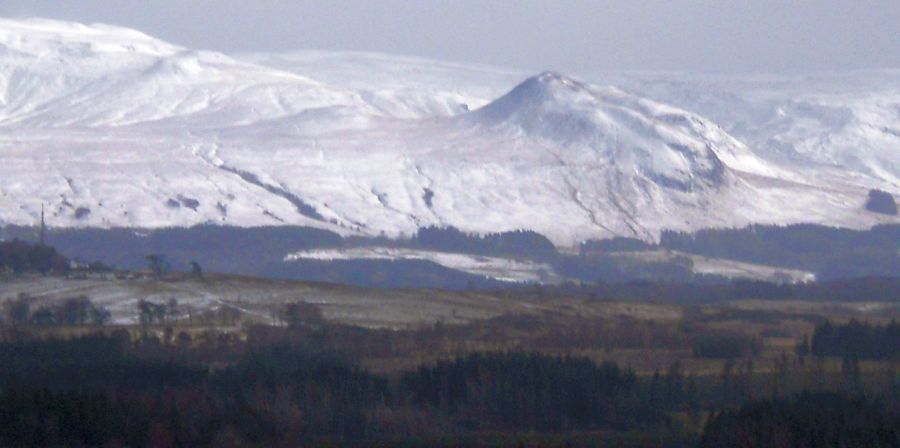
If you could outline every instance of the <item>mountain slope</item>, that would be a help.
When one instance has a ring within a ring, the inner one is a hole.
[[[258,55],[247,63],[221,54],[184,49],[123,28],[37,20],[0,22],[0,223],[34,224],[44,203],[52,226],[153,227],[218,223],[243,226],[291,224],[321,227],[344,233],[403,235],[427,225],[450,225],[477,233],[530,228],[567,247],[587,238],[622,236],[655,239],[663,228],[683,230],[762,223],[814,222],[860,227],[893,219],[863,211],[867,189],[884,181],[860,171],[813,171],[764,156],[699,115],[610,87],[596,87],[550,71],[530,78],[497,99],[487,97],[513,75],[505,71],[445,64],[404,74],[400,67],[423,67],[423,61],[367,55],[284,57],[274,68],[253,63],[273,60]],[[295,72],[313,63],[336,66],[317,69],[328,83]],[[359,81],[345,80],[355,72]]]
[[[222,54],[185,49],[152,38],[136,31],[115,27],[40,20],[15,21],[0,19],[0,99],[0,126],[35,127],[78,127],[119,126],[178,120],[180,126],[189,123],[194,126],[228,126],[289,115],[312,109],[347,107],[368,108],[353,91],[328,86],[305,77],[237,61]]]
[[[845,225],[864,226],[880,219],[859,212],[860,204],[854,204],[866,191],[851,184],[834,184],[827,192],[799,174],[764,161],[712,123],[687,112],[612,89],[595,88],[554,73],[546,73],[526,80],[506,95],[476,111],[449,118],[385,123],[377,128],[319,137],[306,149],[297,149],[303,142],[292,137],[268,142],[275,148],[295,148],[251,153],[227,146],[216,148],[216,157],[254,172],[263,172],[305,197],[314,197],[338,222],[371,234],[387,229],[408,234],[425,225],[449,225],[480,232],[527,228],[548,235],[557,243],[570,244],[584,239],[620,235],[654,240],[662,229],[689,229],[711,226],[741,226],[753,222],[840,222]],[[311,167],[298,175],[297,166]],[[252,145],[252,140],[244,140],[238,146]]]
[[[891,191],[900,191],[900,132],[897,123],[900,118],[900,70],[881,70],[877,71],[787,76],[726,77],[706,77],[670,74],[640,75],[603,74],[596,77],[659,100],[698,112],[722,125],[728,132],[750,145],[762,156],[782,164],[829,167],[844,171],[851,170],[872,178]]]

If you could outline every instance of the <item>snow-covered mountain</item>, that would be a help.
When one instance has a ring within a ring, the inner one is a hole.
[[[34,224],[46,203],[52,226],[155,227],[216,223],[245,226],[283,224],[318,226],[345,233],[403,235],[427,225],[451,225],[474,232],[532,229],[563,245],[615,235],[654,239],[662,229],[690,229],[763,223],[811,222],[858,227],[898,220],[863,210],[867,189],[878,187],[898,194],[896,153],[885,149],[896,139],[890,114],[900,114],[896,96],[872,100],[866,91],[849,90],[841,98],[861,104],[876,103],[865,123],[886,128],[870,142],[855,139],[856,158],[780,157],[767,141],[788,141],[798,152],[829,153],[812,145],[800,107],[781,110],[786,117],[780,124],[754,123],[760,131],[747,132],[734,120],[725,120],[726,128],[683,108],[706,104],[681,90],[637,77],[617,77],[624,89],[592,85],[551,71],[530,78],[510,70],[359,53],[301,52],[283,55],[226,55],[177,47],[129,29],[41,20],[0,20],[0,223]],[[681,106],[675,107],[643,97],[642,89]],[[715,111],[729,111],[727,91]],[[820,145],[831,145],[820,131]]]
[[[746,143],[762,156],[786,165],[814,164],[859,172],[890,185],[895,192],[900,184],[900,70],[878,70],[874,71],[784,76],[759,76],[740,78],[716,76],[692,76],[681,74],[598,74],[591,78],[614,83],[632,91],[697,112],[713,120],[733,135]]]

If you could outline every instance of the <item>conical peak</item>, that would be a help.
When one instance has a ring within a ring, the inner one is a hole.
[[[553,71],[545,71],[526,80],[514,88],[512,92],[528,92],[540,94],[540,96],[552,96],[561,91],[588,91],[589,89],[586,85],[569,77]]]
[[[599,105],[599,99],[594,91],[585,84],[553,71],[546,71],[529,78],[519,84],[505,95],[475,112],[470,115],[468,119],[475,119],[483,123],[494,123],[512,120],[517,122],[530,120],[549,111],[559,114],[573,113],[580,114],[575,110],[585,107],[590,110]]]

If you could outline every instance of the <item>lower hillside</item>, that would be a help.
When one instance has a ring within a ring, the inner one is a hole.
[[[410,239],[372,238],[342,235],[313,228],[288,226],[244,228],[206,225],[188,228],[149,229],[51,229],[45,232],[46,242],[82,267],[90,265],[134,271],[158,269],[165,273],[190,272],[198,267],[206,271],[245,276],[338,283],[381,288],[431,288],[457,290],[493,290],[521,284],[617,284],[637,281],[726,284],[735,280],[754,280],[775,283],[798,283],[870,277],[897,277],[900,267],[900,225],[882,225],[861,231],[810,225],[780,226],[755,226],[739,229],[711,229],[690,233],[665,232],[657,245],[629,238],[587,241],[574,248],[557,248],[545,237],[534,232],[520,231],[470,235],[453,228],[423,227]],[[0,238],[10,243],[39,240],[40,229],[21,227],[0,228]]]

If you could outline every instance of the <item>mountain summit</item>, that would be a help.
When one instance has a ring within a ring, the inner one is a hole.
[[[523,137],[541,139],[549,145],[574,151],[579,149],[589,151],[606,165],[618,168],[620,176],[641,175],[663,187],[685,191],[722,186],[726,181],[728,168],[769,176],[774,171],[746,147],[710,122],[688,112],[626,93],[613,87],[595,87],[554,72],[544,72],[521,83],[505,95],[465,118],[471,122],[507,132],[511,138]]]
[[[291,115],[311,108],[350,107],[367,108],[365,104],[354,92],[325,85],[305,77],[239,61],[220,53],[192,50],[167,43],[130,29],[98,24],[91,25],[36,19],[21,21],[0,18],[0,125],[47,127],[119,126],[151,123],[181,125],[190,121],[195,126],[230,126]]]

